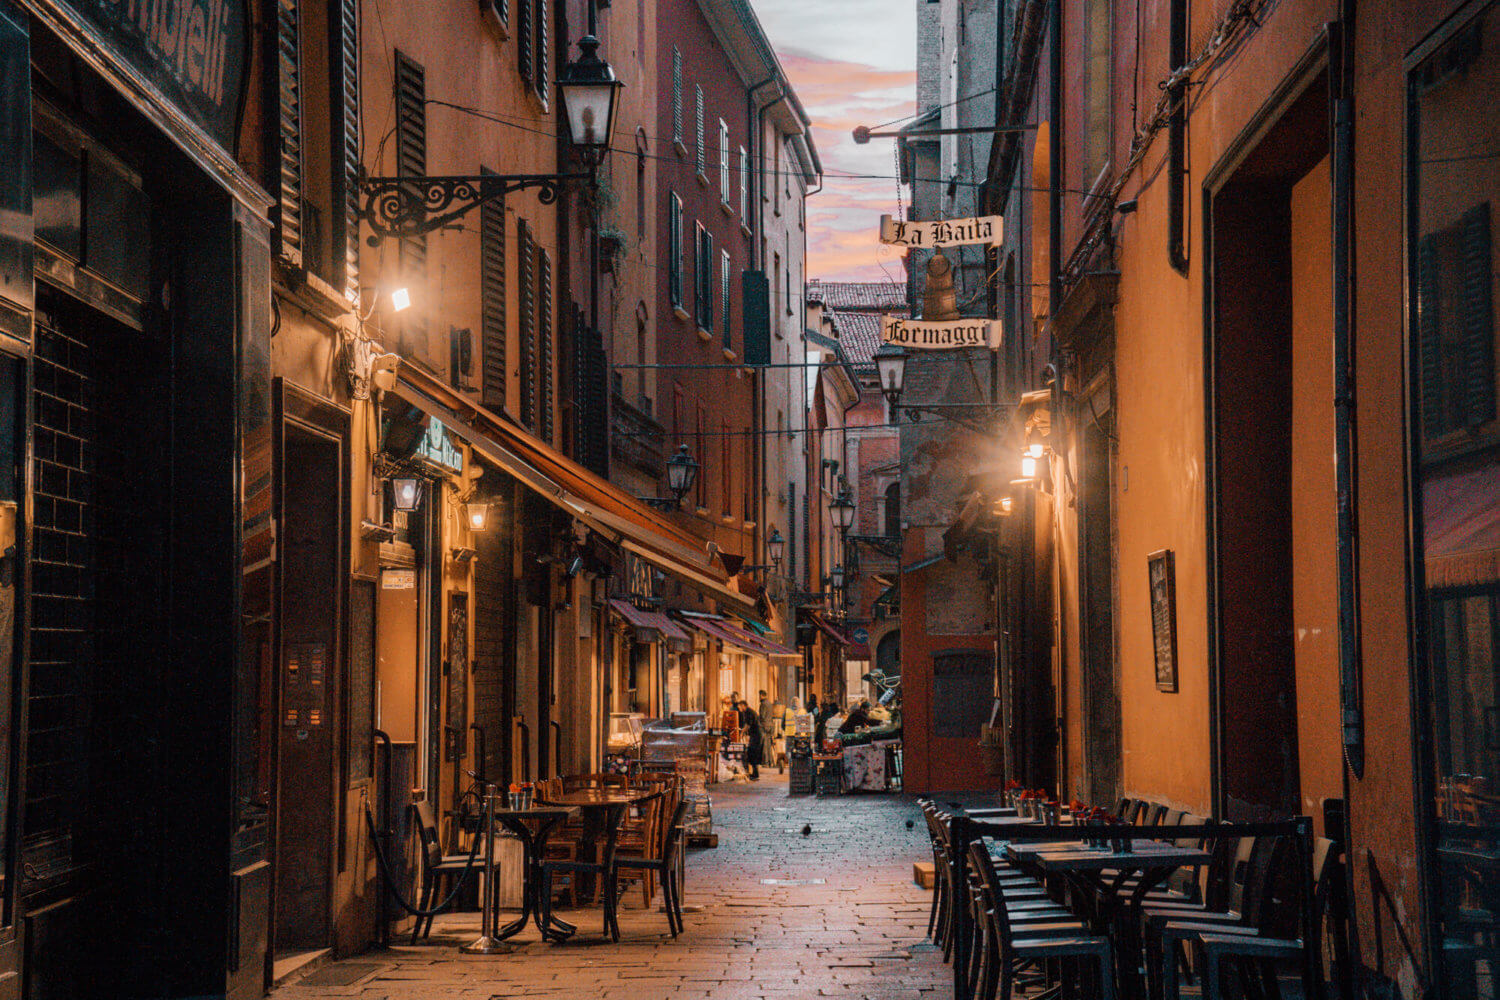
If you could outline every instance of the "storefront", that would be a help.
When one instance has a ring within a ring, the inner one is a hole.
[[[269,501],[263,470],[270,459],[268,200],[236,162],[247,24],[241,6],[224,2],[189,51],[126,17],[125,6],[0,1],[0,308],[0,531],[9,537],[0,599],[5,605],[3,727],[11,733],[1,763],[0,996],[61,997],[219,994],[259,978],[264,934],[232,935],[239,915],[266,895],[264,777],[245,662],[264,650],[268,579],[263,549]],[[119,919],[127,913],[152,913],[151,923]],[[187,3],[164,5],[180,22]]]

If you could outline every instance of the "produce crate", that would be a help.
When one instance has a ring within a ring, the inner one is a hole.
[[[843,776],[842,757],[831,757],[817,758],[816,787],[816,795],[821,796],[836,796],[842,793],[842,782]]]
[[[789,781],[788,794],[794,796],[811,795],[814,791],[814,773],[813,762],[810,757],[790,757]]]

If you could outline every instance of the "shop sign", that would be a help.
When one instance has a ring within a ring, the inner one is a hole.
[[[655,601],[655,570],[648,562],[630,553],[626,553],[626,576],[628,595],[633,602],[639,604],[648,604]]]
[[[1000,244],[1003,237],[1003,216],[993,216],[947,220],[909,221],[897,220],[888,214],[881,217],[880,238],[882,243],[918,249],[932,249],[950,246],[981,244]]]
[[[932,350],[971,348],[987,348],[997,351],[1001,345],[1003,325],[1000,319],[966,319],[946,321],[931,321],[913,320],[885,315],[882,319],[882,341],[909,349]]]
[[[247,34],[244,0],[72,0],[72,6],[101,32],[115,52],[152,83],[162,94],[227,150],[234,150],[244,77]]]
[[[417,448],[417,453],[431,463],[454,473],[461,472],[463,465],[462,453],[452,445],[441,422],[434,418],[430,420],[427,430]]]
[[[410,569],[384,569],[381,575],[381,584],[383,590],[406,590],[415,589],[415,571]]]

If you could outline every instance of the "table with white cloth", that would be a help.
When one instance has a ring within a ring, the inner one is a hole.
[[[864,745],[847,746],[843,748],[843,769],[844,787],[846,791],[886,791],[889,787],[890,776],[888,765],[890,748],[899,745],[899,741],[888,740]]]

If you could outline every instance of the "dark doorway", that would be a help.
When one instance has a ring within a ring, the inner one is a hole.
[[[901,676],[901,657],[900,630],[898,629],[884,635],[876,645],[876,666],[888,680],[898,680]]]
[[[340,440],[288,424],[283,438],[281,513],[282,534],[279,753],[277,812],[275,949],[277,953],[326,947],[330,940],[330,903],[336,842],[335,811],[336,782],[339,775],[336,734],[340,699],[337,649],[339,610]]]
[[[1301,481],[1295,459],[1326,461],[1324,450],[1297,449],[1311,439],[1307,421],[1320,412],[1331,422],[1332,407],[1302,399],[1294,356],[1303,301],[1328,296],[1326,284],[1311,281],[1312,268],[1294,269],[1294,240],[1327,246],[1327,233],[1299,220],[1309,217],[1326,227],[1327,205],[1293,208],[1293,187],[1327,156],[1325,86],[1321,76],[1288,95],[1278,114],[1246,132],[1254,139],[1215,183],[1209,215],[1212,283],[1208,349],[1211,434],[1214,650],[1212,671],[1216,741],[1216,808],[1229,819],[1295,814],[1302,808],[1297,709],[1298,651],[1294,639],[1298,610],[1295,581],[1315,579],[1305,551],[1299,558],[1294,541],[1297,519],[1324,516],[1330,531],[1334,512],[1292,503]],[[1311,365],[1330,350],[1326,326],[1316,324],[1299,336],[1308,360],[1303,384],[1320,371]]]
[[[1113,529],[1111,428],[1113,412],[1107,405],[1108,391],[1095,394],[1107,400],[1102,407],[1098,398],[1086,410],[1082,429],[1078,513],[1082,586],[1083,698],[1086,799],[1095,802],[1115,802],[1121,795],[1121,711],[1114,631],[1115,555]]]

